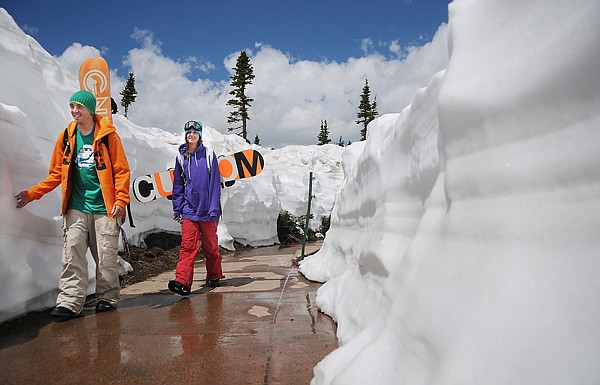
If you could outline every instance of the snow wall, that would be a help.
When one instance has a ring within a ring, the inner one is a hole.
[[[61,194],[60,187],[21,210],[16,209],[15,195],[47,177],[51,154],[58,136],[72,119],[67,105],[72,93],[79,89],[78,78],[63,67],[32,38],[24,33],[5,10],[0,9],[0,131],[0,224],[0,323],[33,310],[42,310],[54,306],[60,273],[62,245]],[[332,210],[335,193],[343,179],[341,160],[343,148],[333,145],[299,147],[295,146],[272,150],[249,144],[236,135],[224,135],[205,125],[203,139],[219,156],[251,148],[259,151],[264,156],[265,166],[261,175],[240,181],[222,190],[223,215],[219,224],[219,244],[227,249],[234,249],[234,241],[251,246],[278,245],[277,218],[282,210],[298,216],[306,214],[309,172],[314,172],[311,228],[318,229],[322,216],[328,216]],[[178,145],[184,142],[184,137],[153,127],[142,127],[116,113],[113,121],[122,140],[130,165],[132,182],[137,177],[174,168]],[[135,227],[124,225],[131,244],[143,245],[144,236],[157,231],[180,232],[180,225],[172,219],[172,202],[164,198],[144,203],[135,200],[131,189],[131,206]],[[95,267],[90,255],[89,266],[90,277],[94,277]],[[181,116],[181,126],[188,120],[203,118]],[[122,274],[127,268],[127,263],[121,260]],[[94,291],[95,281],[90,282],[90,292]]]
[[[312,384],[458,384],[465,385],[518,384],[529,385],[600,384],[600,327],[600,91],[600,1],[490,1],[456,0],[449,6],[449,65],[446,71],[438,73],[400,114],[381,117],[370,125],[364,150],[343,162],[348,175],[337,195],[330,228],[321,251],[301,262],[301,272],[310,279],[326,282],[317,294],[317,305],[337,321],[341,346],[318,364]]]

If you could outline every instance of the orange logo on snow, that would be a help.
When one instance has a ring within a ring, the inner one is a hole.
[[[258,151],[252,150],[243,150],[243,151],[228,155],[219,157],[219,170],[224,182],[232,184],[236,180],[255,176],[261,173],[264,166],[264,160],[262,156]]]
[[[219,172],[226,187],[234,184],[236,180],[253,177],[261,173],[264,167],[264,161],[263,157],[258,151],[252,150],[246,150],[235,153],[218,157]],[[139,202],[146,203],[161,197],[170,197],[173,189],[174,169],[169,169],[168,171],[144,175],[138,177],[134,179],[132,187],[134,196]]]

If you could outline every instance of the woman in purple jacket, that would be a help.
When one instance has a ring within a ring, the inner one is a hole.
[[[193,281],[195,257],[202,245],[202,254],[206,262],[206,283],[212,287],[220,286],[220,280],[224,277],[222,273],[221,258],[219,250],[217,232],[218,220],[221,215],[220,196],[221,189],[218,162],[214,153],[202,144],[202,136],[203,124],[199,121],[189,121],[184,126],[186,143],[181,145],[175,164],[172,199],[173,209],[173,218],[182,224],[182,237],[180,255],[176,268],[175,279],[169,282],[168,288],[172,291],[181,295],[189,295]]]

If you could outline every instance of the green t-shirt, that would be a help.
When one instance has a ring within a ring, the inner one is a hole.
[[[75,158],[73,168],[73,188],[68,208],[77,210],[85,213],[100,214],[107,214],[107,213],[95,164],[92,144],[94,139],[94,130],[88,135],[83,136],[78,127],[76,130],[76,139]]]

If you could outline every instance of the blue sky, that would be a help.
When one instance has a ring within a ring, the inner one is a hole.
[[[194,1],[174,1],[167,7],[164,1],[104,1],[104,10],[93,10],[92,6],[99,6],[101,2],[85,2],[4,0],[3,5],[23,30],[32,36],[52,55],[59,55],[74,42],[97,47],[113,68],[121,70],[121,62],[129,50],[141,45],[133,36],[135,28],[152,32],[155,39],[161,42],[161,48],[166,56],[178,61],[194,55],[206,70],[196,75],[218,80],[226,79],[228,75],[223,65],[224,58],[233,52],[253,47],[257,42],[271,46],[289,55],[295,60],[330,61],[344,61],[351,57],[359,57],[367,53],[378,52],[386,56],[397,55],[388,49],[395,40],[401,48],[422,44],[431,39],[441,23],[448,20],[448,0],[374,0],[364,1],[320,0]],[[365,51],[365,38],[371,42]],[[98,27],[104,24],[106,28],[101,32]]]
[[[411,100],[416,90],[427,85],[433,75],[447,66],[448,0],[372,0],[368,1],[314,0],[292,1],[261,0],[249,1],[173,1],[168,7],[161,1],[103,1],[103,9],[93,9],[101,3],[30,0],[4,0],[2,4],[21,29],[33,38],[73,74],[77,74],[80,63],[89,56],[104,56],[111,69],[111,89],[113,97],[118,101],[130,70],[134,72],[138,97],[127,116],[138,124],[179,132],[183,121],[198,119],[223,133],[228,133],[227,118],[231,109],[227,104],[231,70],[241,49],[248,52],[256,77],[247,91],[248,96],[255,99],[250,110],[249,137],[259,136],[264,146],[277,147],[293,144],[315,144],[321,120],[327,120],[332,142],[358,140],[360,128],[355,124],[356,112],[365,80],[369,81],[372,95],[377,97],[379,114],[400,112]]]

